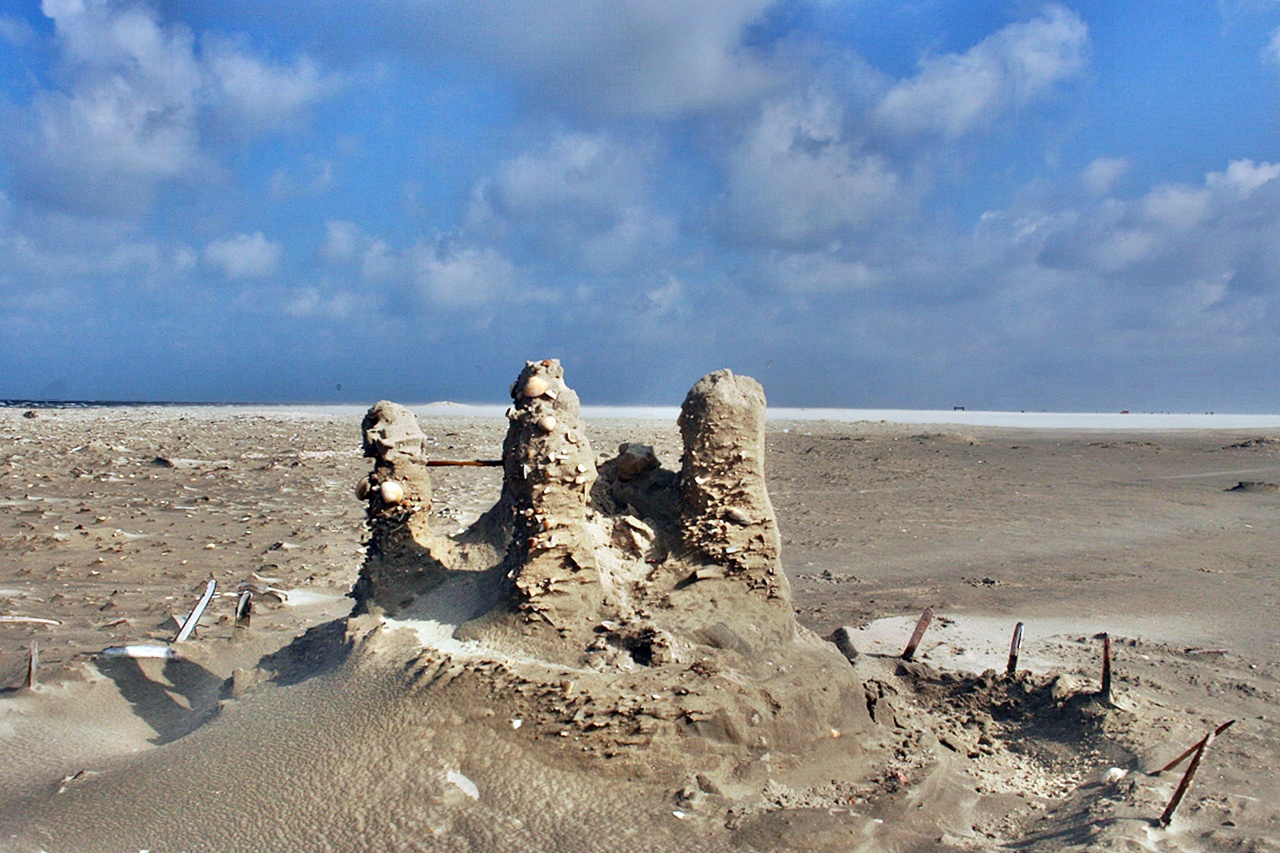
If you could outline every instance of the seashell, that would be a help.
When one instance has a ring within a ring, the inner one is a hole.
[[[395,480],[387,480],[382,483],[380,487],[381,496],[383,501],[388,504],[396,504],[402,501],[405,496],[405,491],[403,486]]]
[[[543,396],[553,401],[558,399],[558,394],[554,388],[549,388],[544,392]]]
[[[548,382],[542,377],[536,374],[531,376],[526,381],[522,389],[523,396],[530,398],[536,398],[542,396],[549,388]]]
[[[369,494],[371,486],[367,478],[358,481],[355,488],[355,494],[358,500],[366,500]]]
[[[551,415],[546,415],[538,420],[537,425],[545,432],[551,433],[557,425],[557,421],[555,417]]]
[[[578,444],[580,439],[579,433],[575,429],[571,429],[566,432],[566,437],[569,442],[576,444]]]

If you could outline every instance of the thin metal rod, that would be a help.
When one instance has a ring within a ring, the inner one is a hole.
[[[1018,622],[1015,627],[1012,638],[1008,660],[1006,674],[1011,676],[1015,674],[1024,630],[1024,622]]]
[[[1211,732],[1200,743],[1184,775],[1175,791],[1171,800],[1159,819],[1160,826],[1166,827],[1169,825],[1177,808],[1189,787],[1199,766],[1202,756],[1215,739],[1215,734]]]
[[[26,686],[29,690],[35,688],[38,682],[37,672],[39,663],[39,651],[38,642],[33,640],[30,648]]]
[[[1206,739],[1203,738],[1194,744],[1176,758],[1156,772],[1158,774],[1170,771],[1202,747]],[[1234,719],[1226,722],[1218,726],[1213,732],[1213,736],[1216,737],[1222,734],[1234,724]]]
[[[915,653],[920,642],[933,617],[933,611],[931,607],[925,609],[912,634],[908,644],[901,657],[904,661],[912,661]]]
[[[428,460],[425,464],[429,467],[500,467],[504,465],[503,460]]]

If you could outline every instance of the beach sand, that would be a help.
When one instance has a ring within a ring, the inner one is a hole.
[[[360,451],[360,419],[318,410],[126,409],[0,411],[0,686],[0,850],[744,850],[1280,850],[1280,750],[1275,709],[1280,671],[1280,430],[1101,431],[771,420],[767,432],[767,476],[798,621],[820,638],[848,625],[858,684],[846,730],[830,725],[828,743],[784,747],[748,733],[716,733],[751,753],[753,766],[733,783],[699,778],[700,738],[681,734],[676,695],[634,693],[646,682],[619,676],[607,715],[573,704],[593,676],[563,672],[561,696],[534,696],[521,662],[498,666],[473,648],[423,656],[423,633],[344,619],[365,551],[365,511],[352,489],[371,467]],[[432,529],[460,531],[499,498],[500,469],[432,469]],[[420,417],[433,459],[499,458],[506,418]],[[593,450],[610,457],[622,441],[649,443],[667,468],[678,468],[682,442],[674,421],[587,419]],[[218,590],[194,637],[171,659],[102,658],[106,646],[167,645],[211,578]],[[1183,771],[1153,772],[1226,720],[1237,721],[1204,752],[1197,777],[1168,828],[1156,824]],[[774,732],[823,686],[820,672],[772,672]],[[242,581],[281,591],[258,596],[249,628],[234,626],[235,593]],[[897,658],[926,606],[936,614],[911,665]],[[1115,655],[1111,704],[1099,700],[1103,631]],[[1001,678],[1015,623],[1026,625],[1017,677]],[[38,686],[23,690],[31,646],[39,644]]]

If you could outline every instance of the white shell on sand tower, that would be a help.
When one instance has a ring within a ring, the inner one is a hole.
[[[530,398],[535,398],[543,396],[549,389],[549,384],[546,379],[537,375],[532,375],[525,383],[522,389],[523,396]]]
[[[551,415],[546,415],[538,420],[537,424],[539,428],[545,432],[549,433],[553,431],[557,425],[557,419]]]
[[[392,504],[396,504],[402,501],[405,495],[404,488],[399,482],[392,480],[387,480],[382,483],[380,487],[380,491],[382,499],[385,503]]]

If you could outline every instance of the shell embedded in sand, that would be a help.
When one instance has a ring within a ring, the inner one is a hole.
[[[364,501],[369,495],[371,486],[367,479],[362,479],[357,482],[355,489],[355,494],[358,500]]]
[[[536,398],[545,394],[550,386],[546,379],[538,375],[532,375],[525,383],[522,389],[523,396],[530,398]]]
[[[382,483],[380,487],[381,496],[383,501],[388,504],[396,504],[402,501],[405,495],[404,487],[396,481],[392,480],[387,480]]]
[[[539,419],[537,423],[538,427],[545,432],[551,433],[557,425],[557,419],[551,415],[546,415]]]

